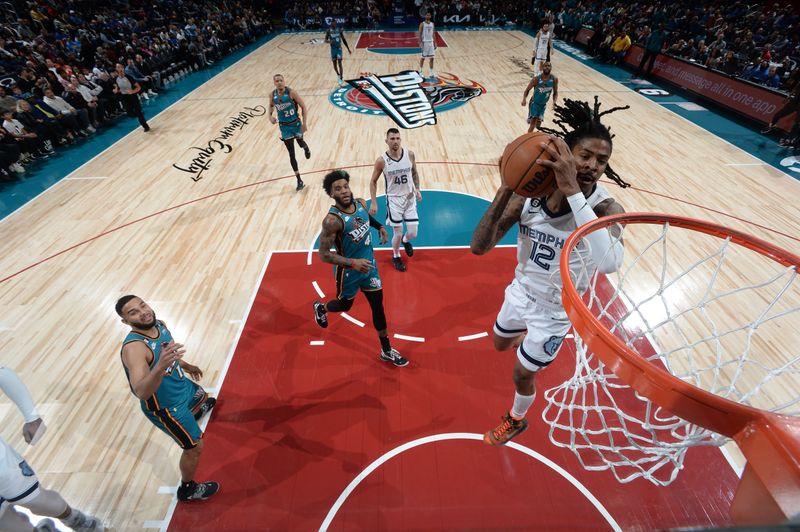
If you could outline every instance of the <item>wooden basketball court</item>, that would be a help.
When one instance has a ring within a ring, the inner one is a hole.
[[[354,193],[366,198],[373,161],[385,150],[384,135],[391,120],[335,105],[336,81],[326,44],[314,44],[310,34],[281,34],[150,120],[151,134],[137,129],[0,223],[0,344],[3,364],[15,369],[30,388],[50,431],[38,447],[27,449],[17,429],[22,419],[6,398],[0,398],[3,437],[24,454],[45,485],[59,490],[71,504],[96,514],[117,531],[167,527],[174,511],[180,449],[146,421],[128,387],[118,354],[126,330],[114,312],[115,299],[128,292],[143,296],[187,348],[186,359],[204,369],[203,387],[218,391],[247,321],[265,318],[260,340],[265,356],[246,359],[278,381],[253,381],[225,389],[208,425],[238,432],[200,461],[203,480],[221,472],[211,458],[235,454],[238,438],[257,454],[254,431],[270,432],[265,440],[309,436],[314,427],[293,421],[290,410],[329,400],[350,415],[383,424],[376,398],[392,394],[392,407],[403,409],[397,390],[430,397],[428,409],[410,411],[395,432],[380,429],[372,435],[394,434],[395,440],[379,448],[358,441],[357,431],[314,446],[294,445],[293,452],[319,456],[342,480],[304,505],[291,506],[301,521],[277,511],[260,513],[277,521],[253,521],[251,530],[316,528],[324,524],[307,516],[325,515],[350,480],[382,454],[408,441],[444,432],[480,433],[494,426],[513,396],[511,378],[513,354],[495,354],[486,338],[469,349],[490,384],[483,389],[469,367],[435,363],[436,351],[397,339],[397,347],[416,363],[413,372],[453,372],[469,381],[459,390],[456,378],[447,392],[413,383],[413,374],[387,376],[375,358],[377,347],[366,307],[354,315],[368,325],[341,330],[327,339],[311,322],[312,279],[329,295],[333,288],[328,269],[316,267],[313,279],[300,262],[280,262],[276,277],[263,276],[280,250],[306,252],[313,244],[330,201],[320,186],[329,168],[348,168]],[[800,239],[800,182],[557,51],[552,70],[559,78],[559,97],[590,99],[599,94],[605,108],[630,104],[631,109],[605,117],[615,135],[612,165],[633,187],[623,190],[607,182],[608,189],[628,211],[657,211],[713,221],[757,236],[796,253]],[[443,78],[486,90],[463,104],[439,113],[437,126],[402,131],[404,146],[416,152],[425,204],[426,189],[491,199],[499,182],[498,157],[507,143],[527,129],[521,97],[530,77],[526,69],[534,39],[518,31],[454,32],[441,32],[447,46],[438,50],[435,71]],[[298,158],[307,189],[296,193],[286,150],[264,113],[276,72],[305,99],[311,117],[306,139],[312,151],[311,159]],[[447,512],[475,519],[454,521],[462,528],[490,528],[492,516],[472,511],[480,501],[446,496],[451,487],[428,488],[444,512],[424,525],[400,519],[402,512],[366,517],[352,509],[338,529],[448,528]],[[455,311],[489,331],[504,286],[513,274],[513,256],[461,288],[485,295],[466,298]],[[274,446],[266,455],[248,457],[254,484],[222,484],[232,504],[258,504],[259,496],[298,472]],[[390,73],[417,68],[418,56],[380,53],[354,45],[359,36],[347,33],[354,54],[344,56],[345,78],[364,72]],[[433,211],[419,228],[429,246],[461,246],[474,227]],[[402,508],[400,485],[414,490],[413,482],[394,482],[403,470],[386,473],[366,492],[357,493],[359,509],[384,504],[388,493]],[[410,295],[405,314],[397,313],[409,336],[428,329],[438,314]],[[529,434],[541,427],[539,397],[529,415],[540,422],[520,442],[555,460],[575,461],[546,443],[546,434]],[[482,479],[503,461],[475,443],[461,454]],[[458,412],[459,425],[442,430],[436,424],[464,403],[437,399],[436,393],[465,394],[485,410]],[[352,374],[335,365],[336,358],[309,356],[309,340],[325,340],[350,360]],[[797,326],[770,340],[776,357],[798,351],[800,320]],[[203,529],[202,507],[194,506],[181,515],[172,530]],[[286,368],[267,356],[276,345],[286,345],[304,363]],[[631,527],[676,525],[662,506]],[[419,291],[412,267],[387,296],[402,306],[404,285]],[[466,466],[434,454],[420,458],[432,468],[440,458],[451,472]],[[276,319],[295,327],[270,344]],[[515,456],[521,478],[508,481],[525,490],[525,461]],[[530,520],[502,524],[521,529],[537,528]],[[595,476],[589,483],[599,490],[615,489]],[[729,524],[707,516],[692,525]],[[514,500],[493,510],[514,513]],[[541,526],[559,528],[557,513]],[[229,150],[215,142],[224,129]],[[249,314],[258,291],[260,313]],[[692,492],[691,481],[682,482],[683,495]],[[224,519],[204,528],[223,530]],[[575,509],[559,504],[565,518]],[[325,387],[314,388],[314,371]],[[552,110],[548,108],[544,123],[551,126]],[[249,414],[242,397],[254,401]],[[582,501],[580,512],[595,512]],[[365,351],[359,363],[353,348]],[[493,477],[488,485],[508,485]],[[536,505],[522,497],[515,504]],[[469,223],[482,214],[479,205]]]

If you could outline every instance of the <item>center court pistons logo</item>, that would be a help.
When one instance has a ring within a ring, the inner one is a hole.
[[[434,78],[427,78],[422,81],[421,86],[426,93],[434,109],[438,113],[460,107],[470,100],[486,92],[486,88],[474,80],[463,81],[457,76],[451,73],[441,72]],[[329,101],[338,108],[355,113],[376,116],[386,116],[384,110],[362,91],[350,86],[335,89],[329,96]],[[371,73],[360,73],[365,77]]]

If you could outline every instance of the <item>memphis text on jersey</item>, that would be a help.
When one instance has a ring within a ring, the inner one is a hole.
[[[437,121],[434,108],[422,86],[423,78],[418,72],[409,70],[391,75],[380,76],[373,74],[363,75],[358,79],[348,80],[349,84],[363,93],[383,109],[385,113],[393,119],[397,125],[405,129],[417,128],[426,125],[435,125]]]

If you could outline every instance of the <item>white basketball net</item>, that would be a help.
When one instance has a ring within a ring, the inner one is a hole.
[[[789,415],[800,414],[800,291],[798,272],[731,241],[666,224],[631,224],[624,227],[626,261],[616,273],[606,276],[584,271],[591,274],[584,300],[595,317],[634,351],[688,383],[725,398],[755,407]],[[667,485],[677,477],[688,448],[697,445],[722,445],[728,439],[677,417],[643,397],[619,379],[586,347],[576,330],[576,369],[571,379],[543,393],[547,402],[542,417],[551,426],[549,437],[555,445],[572,449],[587,470],[611,470],[621,483],[643,477],[658,485]],[[580,277],[580,272],[571,271],[572,280]]]

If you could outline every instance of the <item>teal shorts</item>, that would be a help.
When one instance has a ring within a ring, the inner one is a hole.
[[[531,103],[529,106],[529,110],[528,123],[533,119],[543,120],[544,112],[545,114],[546,104],[541,104]]]
[[[349,300],[355,298],[359,289],[363,291],[376,291],[382,289],[382,282],[373,257],[373,266],[370,272],[365,274],[353,269],[349,269],[337,266],[334,267],[334,275],[336,280],[337,298]]]
[[[196,383],[189,381],[194,391],[187,402],[154,411],[144,410],[146,417],[158,428],[175,440],[181,448],[186,449],[194,448],[202,438],[202,432],[194,416],[194,412],[198,409],[209,395]]]
[[[341,48],[331,48],[331,59],[333,60],[337,60],[335,59],[341,60],[343,56]]]
[[[288,140],[294,138],[303,138],[302,128],[302,124],[300,120],[295,121],[287,124],[279,123],[279,127],[281,136],[281,140]]]

